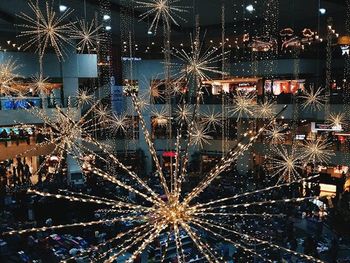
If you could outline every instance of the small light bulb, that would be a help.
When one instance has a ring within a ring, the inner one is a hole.
[[[320,8],[319,11],[321,15],[322,15],[326,14],[326,9],[324,8]]]
[[[60,12],[64,12],[69,8],[67,6],[63,5],[59,5],[59,8]]]
[[[254,7],[251,3],[250,5],[246,6],[246,10],[251,13],[254,11]]]
[[[103,18],[104,21],[110,20],[111,19],[110,15],[104,15]]]

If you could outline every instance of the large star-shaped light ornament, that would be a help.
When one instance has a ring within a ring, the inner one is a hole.
[[[175,120],[180,124],[186,124],[190,122],[193,116],[193,108],[191,105],[187,104],[182,104],[184,105],[178,105],[176,109],[175,110]]]
[[[170,118],[169,109],[166,107],[162,107],[158,109],[157,108],[152,110],[152,112],[151,112],[154,118],[153,120],[155,125],[160,127],[164,127],[168,125],[170,120]]]
[[[102,27],[102,25],[97,25],[95,21],[96,20],[92,20],[90,24],[85,20],[79,20],[78,23],[72,24],[72,28],[70,34],[70,35],[73,40],[77,40],[77,44],[76,44],[78,52],[81,53],[87,52],[90,53],[94,51],[96,51],[99,40],[100,41],[101,37],[101,33],[99,32]]]
[[[276,104],[273,102],[269,101],[265,101],[261,104],[256,105],[254,111],[257,117],[260,118],[265,119],[269,119],[273,118],[276,113],[276,109],[275,108]]]
[[[27,110],[29,112],[42,120],[46,125],[43,127],[35,127],[36,131],[44,136],[45,140],[41,143],[37,143],[35,147],[28,150],[28,152],[33,151],[39,148],[45,147],[45,149],[50,151],[48,155],[46,156],[44,161],[37,170],[36,173],[40,173],[42,168],[45,166],[52,156],[57,156],[57,163],[55,167],[57,173],[62,167],[62,162],[65,158],[66,153],[75,156],[81,156],[86,152],[92,153],[89,149],[83,146],[83,143],[90,144],[93,138],[92,133],[97,130],[95,123],[91,119],[87,120],[87,116],[94,110],[96,105],[93,105],[82,117],[77,109],[71,106],[71,103],[69,99],[67,108],[63,108],[56,106],[50,113],[45,109],[31,108]]]
[[[12,59],[14,58],[10,58],[0,63],[0,93],[2,93],[9,96],[12,95],[21,95],[22,91],[16,88],[16,78],[19,78],[20,76],[17,72],[21,67],[22,66],[17,63],[17,60]]]
[[[131,122],[130,118],[124,113],[121,114],[113,113],[108,122],[109,124],[110,129],[115,133],[121,132],[125,133],[127,132],[127,128],[130,126]]]
[[[307,161],[309,162],[326,164],[329,163],[330,159],[334,154],[334,152],[331,148],[331,143],[324,139],[320,137],[318,138],[310,141],[306,141],[302,148],[302,154]]]
[[[284,142],[286,133],[286,127],[282,125],[276,124],[278,123],[273,123],[271,126],[266,129],[265,133],[265,137],[267,140],[269,142],[273,144],[279,144]]]
[[[50,77],[45,77],[41,74],[37,74],[31,78],[30,88],[32,93],[42,95],[48,95],[50,92],[50,83],[48,82],[49,78]]]
[[[237,118],[237,120],[239,120],[244,117],[248,117],[253,116],[255,107],[256,105],[256,99],[255,94],[251,93],[244,93],[240,91],[239,90],[235,96],[234,95],[232,106],[229,107],[229,112],[232,116]]]
[[[201,121],[200,119],[201,124],[209,129],[214,129],[217,127],[218,127],[222,126],[223,118],[221,113],[214,110],[214,108],[210,108],[208,107],[205,112],[201,115]]]
[[[199,124],[195,124],[192,129],[190,133],[190,143],[195,146],[202,148],[205,144],[209,144],[209,142],[212,138],[209,134],[209,130],[204,126]]]
[[[174,49],[172,53],[174,57],[180,61],[180,63],[174,63],[174,66],[179,68],[178,73],[174,74],[175,79],[180,82],[184,82],[184,80],[187,80],[187,83],[194,81],[201,81],[210,80],[212,75],[218,75],[221,77],[229,74],[219,69],[218,63],[222,62],[229,53],[227,50],[223,55],[217,47],[209,47],[204,50],[203,44],[200,40],[199,35],[199,28],[194,41],[191,35],[191,50],[187,51],[184,49]]]
[[[74,152],[77,159],[87,155],[74,148],[87,150],[86,144],[76,143],[77,140],[93,144],[95,151],[88,152],[102,162],[98,167],[89,164],[88,171],[122,189],[128,198],[131,193],[138,197],[134,199],[107,196],[94,196],[84,192],[80,193],[70,192],[51,193],[30,189],[27,193],[72,202],[100,205],[106,212],[99,210],[100,216],[97,220],[76,222],[66,224],[11,230],[2,235],[21,235],[49,231],[58,231],[109,224],[121,224],[125,226],[116,228],[117,233],[104,242],[94,245],[82,252],[79,256],[85,256],[94,262],[111,262],[120,261],[132,263],[155,242],[162,241],[165,235],[168,245],[174,241],[176,261],[184,263],[190,260],[184,249],[185,242],[190,242],[192,248],[199,256],[201,262],[219,263],[224,262],[223,254],[215,246],[220,241],[244,250],[249,260],[258,257],[264,262],[271,262],[276,250],[309,261],[322,262],[313,257],[291,250],[252,230],[258,221],[265,226],[269,226],[274,218],[285,217],[284,209],[287,203],[301,202],[310,198],[281,198],[271,193],[278,193],[282,185],[255,190],[243,190],[236,188],[226,196],[212,196],[208,201],[203,194],[199,199],[204,190],[213,191],[217,188],[213,183],[223,172],[228,170],[244,152],[249,149],[267,127],[263,127],[255,134],[250,134],[233,148],[207,173],[202,174],[199,182],[194,186],[187,183],[191,178],[187,172],[189,147],[179,148],[190,139],[198,146],[203,145],[208,138],[204,128],[195,123],[192,130],[187,130],[188,136],[177,135],[172,173],[165,176],[156,151],[138,106],[135,106],[145,139],[156,168],[156,173],[152,174],[159,184],[155,187],[121,162],[108,147],[92,138],[84,127],[91,122],[91,128],[96,129],[92,120],[85,121],[86,115],[80,118],[71,112],[57,108],[54,121],[49,116],[44,118],[45,123],[53,129],[48,135],[52,137],[49,141],[66,153]],[[103,164],[117,167],[124,172],[115,174],[109,170],[103,170]],[[62,259],[65,263],[77,260],[76,256]],[[258,244],[265,248],[262,252],[254,247]],[[166,263],[167,252],[161,255]],[[135,94],[133,94],[134,104],[136,101]],[[290,183],[282,186],[287,188]]]
[[[106,124],[107,123],[111,113],[109,107],[106,105],[101,105],[97,106],[94,112],[98,121],[98,122]]]
[[[163,85],[164,85],[164,81],[160,81],[152,79],[151,82],[150,86],[149,84],[149,89],[150,99],[152,104],[157,104],[154,102],[159,101],[160,101],[164,102],[165,100],[165,91],[164,91],[159,88]]]
[[[44,11],[40,8],[39,4],[29,0],[28,4],[33,14],[28,14],[21,12],[18,16],[26,22],[18,25],[23,29],[18,36],[27,38],[27,41],[24,45],[24,50],[34,47],[41,57],[43,57],[48,48],[52,47],[54,50],[59,60],[61,60],[67,52],[65,46],[72,44],[69,40],[69,34],[71,31],[72,22],[65,21],[72,14],[73,10],[68,9],[61,13],[56,13],[53,5],[50,5],[48,1],[45,2],[45,7]]]
[[[160,21],[166,25],[166,31],[169,28],[171,23],[175,24],[175,25],[179,26],[177,19],[184,21],[187,21],[182,18],[179,14],[187,12],[189,7],[187,7],[176,5],[178,3],[182,0],[152,0],[148,1],[136,1],[137,8],[149,9],[140,15],[140,20],[145,20],[153,17],[152,21],[149,27],[148,32],[156,34]]]
[[[305,100],[302,104],[302,106],[305,110],[305,108],[309,108],[314,111],[319,110],[321,110],[325,102],[325,98],[322,94],[323,90],[321,87],[319,88],[315,91],[313,87],[309,89],[311,90],[305,90],[301,96],[299,97]]]
[[[272,176],[278,178],[277,184],[283,182],[292,182],[296,180],[300,177],[299,171],[302,167],[301,157],[296,150],[292,149],[288,149],[282,146],[274,148],[274,155],[268,157],[271,167]]]
[[[86,89],[79,89],[76,95],[76,103],[78,107],[83,106],[89,104],[93,104],[95,99],[93,94],[89,93],[90,92]]]
[[[335,128],[338,129],[342,129],[342,125],[343,127],[346,123],[346,117],[344,113],[331,113],[328,118],[327,121],[329,123]]]

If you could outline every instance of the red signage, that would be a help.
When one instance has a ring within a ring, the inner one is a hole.
[[[170,151],[166,152],[163,152],[162,156],[165,157],[176,157],[176,152]]]

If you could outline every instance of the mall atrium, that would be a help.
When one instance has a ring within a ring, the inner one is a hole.
[[[0,0],[0,263],[88,263],[92,262],[123,263],[212,263],[315,262],[350,263],[350,0]]]

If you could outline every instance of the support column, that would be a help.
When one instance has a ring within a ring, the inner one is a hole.
[[[63,85],[63,96],[64,100],[63,105],[67,107],[67,98],[69,97],[74,98],[77,94],[79,86],[79,80],[78,78],[80,69],[79,68],[78,58],[74,47],[69,47],[69,49],[67,52],[69,55],[64,58],[64,61],[61,62],[62,79]]]

